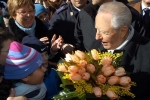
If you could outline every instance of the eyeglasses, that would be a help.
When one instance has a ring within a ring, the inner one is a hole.
[[[35,10],[30,10],[28,11],[22,11],[18,12],[20,11],[16,12],[23,16],[26,16],[28,14],[34,14]]]
[[[109,31],[99,30],[97,28],[97,33],[98,35],[102,34],[106,35],[110,35],[110,32]]]

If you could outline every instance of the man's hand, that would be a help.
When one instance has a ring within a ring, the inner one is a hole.
[[[60,35],[56,40],[56,35],[54,34],[51,40],[51,52],[53,53],[55,53],[62,47],[63,39]]]
[[[27,100],[27,98],[23,96],[20,96],[14,97],[15,95],[15,90],[12,88],[10,92],[10,94],[8,98],[6,99],[9,100]]]
[[[64,55],[68,53],[72,53],[74,51],[75,47],[73,45],[69,44],[63,44],[62,48],[61,49],[61,50]]]

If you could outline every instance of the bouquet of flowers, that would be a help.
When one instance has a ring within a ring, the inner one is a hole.
[[[131,81],[131,79],[127,74],[124,68],[120,65],[123,53],[118,53],[114,54],[110,52],[101,52],[94,49],[88,52],[83,52],[78,50],[71,54],[66,54],[66,58],[62,59],[63,62],[58,64],[58,68],[57,70],[60,77],[62,79],[64,90],[54,97],[52,98],[55,100],[70,100],[71,98],[78,97],[79,100],[85,100],[86,96],[86,94],[94,94],[97,98],[101,98],[101,100],[104,96],[108,99],[114,100],[115,99],[121,99],[122,96],[129,96],[133,98],[136,96],[134,94],[130,92],[130,87],[136,85],[135,83]],[[66,86],[66,85],[70,85],[74,87],[75,91],[70,91]]]

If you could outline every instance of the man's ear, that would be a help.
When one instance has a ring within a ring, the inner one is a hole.
[[[126,36],[128,32],[128,29],[130,29],[126,26],[124,26],[120,28],[121,38],[127,37]]]

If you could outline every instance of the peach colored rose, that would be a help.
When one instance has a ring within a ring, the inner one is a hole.
[[[107,90],[106,94],[108,98],[109,97],[111,100],[117,99],[118,96],[112,91],[111,90]]]
[[[120,76],[118,77],[123,76],[126,74],[126,73],[124,68],[122,67],[118,67],[120,68],[117,68],[114,74],[116,76]]]
[[[85,57],[85,53],[79,50],[76,50],[75,53],[80,59],[80,60],[84,60],[86,56]]]
[[[79,68],[78,72],[80,75],[86,72],[86,69],[84,67],[80,67],[82,68]]]
[[[81,80],[81,75],[77,73],[75,74],[70,74],[70,79],[73,81],[77,81]]]
[[[119,84],[123,86],[125,86],[129,85],[130,81],[131,83],[131,78],[127,76],[122,76],[124,77],[120,77],[120,83]]]
[[[79,69],[76,65],[72,65],[68,67],[68,72],[73,73],[77,73]]]
[[[90,74],[86,72],[82,74],[82,79],[88,81],[90,78]]]
[[[77,55],[75,54],[70,56],[72,57],[71,58],[73,62],[78,63],[79,63],[80,60],[79,59]]]
[[[78,64],[79,67],[85,67],[87,65],[87,61],[83,60],[80,60]]]
[[[97,78],[97,82],[100,83],[105,83],[106,81],[106,77],[102,75],[98,75]]]
[[[68,62],[69,62],[73,59],[71,59],[71,54],[68,53],[66,54],[64,59]]]
[[[102,91],[100,87],[95,87],[94,86],[93,91],[95,95],[95,96],[100,98],[102,95]]]
[[[105,68],[102,72],[104,76],[110,76],[111,75],[115,72],[115,68],[111,65],[109,65],[109,66]]]
[[[123,86],[125,89],[130,90],[131,86],[130,84],[126,86]]]
[[[108,83],[111,85],[119,84],[120,80],[121,79],[117,76],[112,76],[108,79]]]
[[[111,65],[104,65],[101,70],[103,72],[106,68],[110,66]]]
[[[95,66],[92,64],[87,64],[87,66],[86,66],[88,71],[90,71],[92,73],[96,72],[95,71]]]
[[[92,49],[91,52],[92,58],[95,60],[99,60],[99,55],[97,50],[96,49]]]
[[[57,70],[61,72],[68,72],[66,66],[62,65],[59,65]]]
[[[111,57],[107,57],[107,56],[102,59],[102,64],[103,66],[107,65],[111,65],[112,63],[112,58]]]

